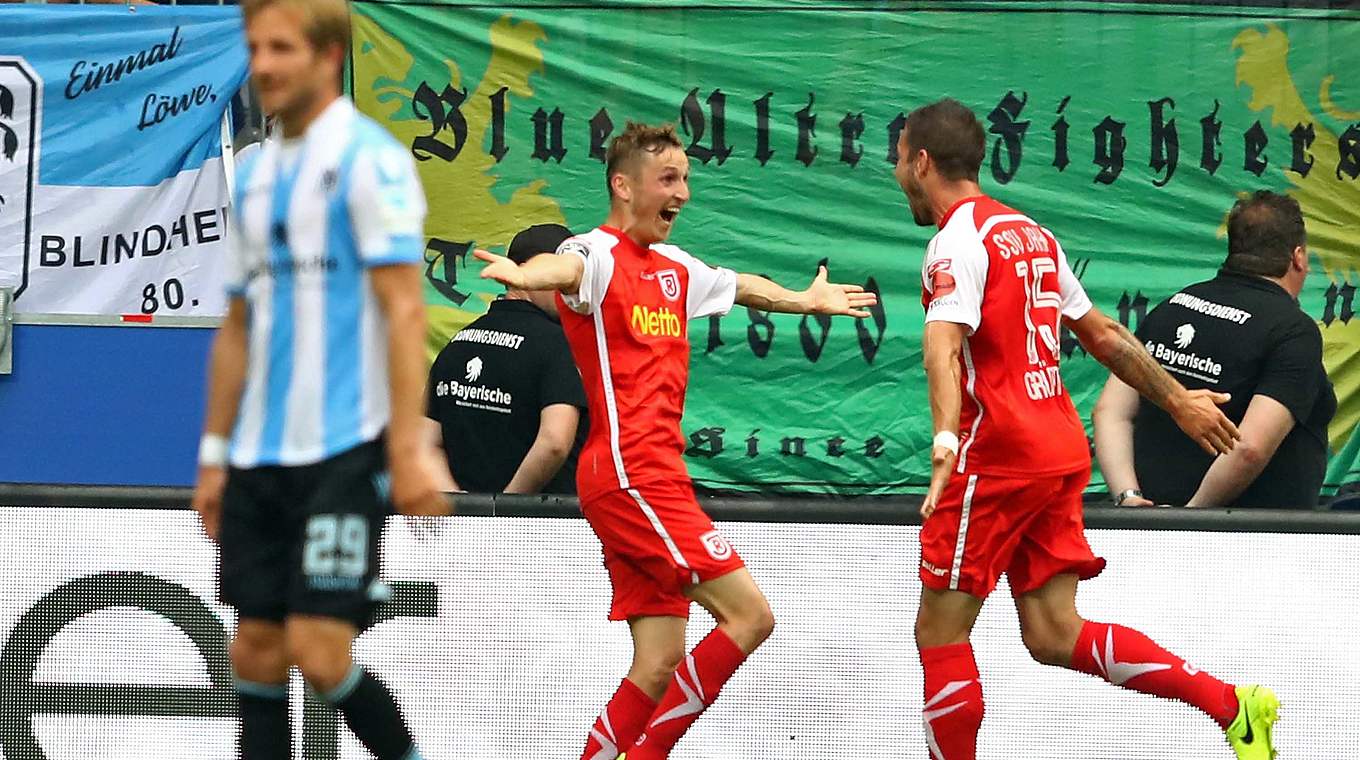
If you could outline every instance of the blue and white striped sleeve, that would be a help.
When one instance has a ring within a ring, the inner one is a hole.
[[[366,145],[356,152],[348,180],[348,202],[356,245],[361,262],[368,267],[401,264],[421,263],[423,259],[423,226],[426,213],[425,197],[411,156],[393,141]]]

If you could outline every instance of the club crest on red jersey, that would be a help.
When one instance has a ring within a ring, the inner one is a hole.
[[[656,272],[656,277],[661,289],[663,295],[669,300],[675,300],[679,297],[681,288],[680,281],[677,271],[673,269],[668,269]]]
[[[712,530],[702,535],[700,539],[705,549],[712,558],[716,561],[724,561],[728,559],[732,556],[733,552],[732,548],[723,536],[716,530]]]

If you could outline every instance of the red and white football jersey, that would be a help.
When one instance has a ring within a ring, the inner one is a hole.
[[[962,200],[946,213],[922,263],[923,299],[927,320],[963,324],[969,329],[960,357],[963,392],[957,472],[1008,477],[1039,477],[1065,474],[1089,466],[1090,454],[1083,427],[1059,375],[1060,317],[1079,319],[1093,307],[1054,236],[1027,216],[985,195]]]
[[[682,459],[685,444],[680,425],[687,386],[689,358],[687,320],[729,312],[736,296],[736,275],[732,270],[710,267],[676,246],[657,244],[644,249],[617,229],[603,226],[563,242],[556,253],[579,257],[585,265],[578,294],[558,296],[563,327],[583,381],[589,404],[590,429],[578,463],[577,480],[580,497],[660,482],[686,483],[690,480]]]

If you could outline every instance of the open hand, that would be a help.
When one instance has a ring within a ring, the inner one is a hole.
[[[1228,402],[1231,398],[1229,394],[1215,392],[1205,389],[1188,391],[1183,401],[1174,408],[1171,415],[1183,432],[1196,442],[1209,454],[1228,454],[1242,436],[1235,424],[1224,415],[1218,406]]]
[[[525,277],[519,266],[513,261],[506,257],[497,255],[481,249],[477,249],[472,252],[474,257],[486,263],[479,276],[484,279],[491,279],[501,283],[510,289],[525,290]]]
[[[866,292],[862,286],[832,283],[828,282],[828,272],[826,266],[820,266],[816,277],[806,292],[810,300],[811,306],[808,313],[830,315],[845,315],[857,318],[866,318],[871,315],[866,309],[877,303],[877,294]]]
[[[932,515],[939,503],[953,471],[957,458],[956,454],[946,447],[934,445],[932,453],[932,475],[929,489],[920,509],[920,513],[924,521]]]

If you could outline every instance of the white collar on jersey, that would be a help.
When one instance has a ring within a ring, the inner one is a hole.
[[[329,104],[311,123],[301,137],[306,140],[318,133],[324,132],[328,129],[334,127],[347,120],[355,111],[353,104],[346,96],[341,95]],[[282,139],[282,125],[276,132]]]
[[[342,95],[329,104],[312,122],[302,136],[289,141],[296,140],[296,145],[304,146],[319,135],[338,134],[342,128],[356,113],[355,107],[348,97]],[[274,167],[284,143],[282,124],[277,124],[263,144],[260,159],[260,165]],[[265,163],[266,158],[270,163]]]

